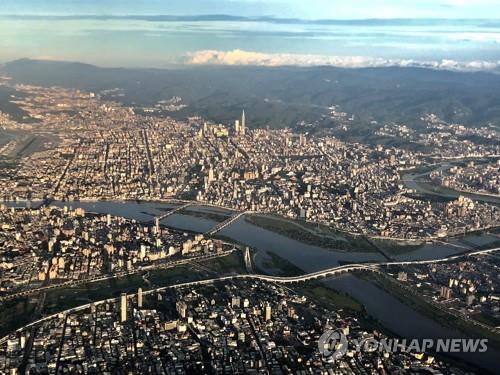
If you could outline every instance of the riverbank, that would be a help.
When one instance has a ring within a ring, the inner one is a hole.
[[[420,196],[426,199],[445,202],[456,199],[462,195],[476,201],[479,201],[496,205],[500,205],[500,196],[493,196],[476,193],[457,190],[437,184],[430,177],[430,172],[443,170],[454,164],[460,164],[460,162],[456,162],[446,161],[448,162],[437,163],[431,167],[427,166],[419,167],[411,169],[399,171],[400,178],[406,187],[415,191],[416,194],[411,195],[418,198]]]
[[[261,250],[257,252],[259,256],[254,256],[254,268],[257,274],[265,274],[275,276],[279,276],[290,277],[297,276],[305,274],[304,270],[285,259],[274,253],[270,251]]]
[[[344,251],[349,252],[356,251],[360,251],[364,253],[371,252],[377,252],[376,248],[361,236],[355,236],[342,232],[321,224],[315,224],[303,221],[286,219],[276,215],[251,214],[245,216],[245,221],[251,224],[270,231],[309,245],[320,247],[326,249],[333,249],[337,251]]]
[[[445,307],[440,308],[426,300],[413,289],[398,282],[387,275],[383,276],[380,274],[369,273],[356,270],[355,275],[378,286],[414,310],[452,329],[457,329],[469,337],[474,338],[488,338],[488,344],[496,349],[500,349],[500,334],[494,333],[490,330],[483,327],[481,323],[477,323],[472,320],[467,320],[448,311],[447,312]]]
[[[345,274],[323,282],[341,293],[346,293],[364,306],[368,315],[382,328],[382,332],[392,332],[388,336],[401,338],[422,340],[429,339],[464,339],[469,337],[453,325],[453,318],[449,318],[445,324],[435,314],[431,317],[418,310],[416,306],[410,306],[406,296],[412,292],[402,290],[398,295],[371,280],[364,279],[359,273]],[[498,373],[498,358],[500,358],[500,351],[489,344],[488,351],[483,353],[475,352],[466,352],[436,353],[438,357],[445,357],[464,365],[464,369],[469,365],[474,367],[470,369],[473,373],[486,374],[490,373],[494,374]],[[478,335],[472,338],[483,338]],[[432,314],[433,308],[428,311]]]
[[[182,210],[178,211],[178,214],[183,215],[195,217],[204,219],[218,223],[223,222],[232,216],[232,212],[229,211],[223,212],[223,209],[217,209],[209,207],[201,206],[196,206],[197,210],[191,209],[189,207]],[[199,209],[204,207],[204,210]]]

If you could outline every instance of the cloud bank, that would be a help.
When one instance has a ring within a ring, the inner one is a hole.
[[[273,54],[247,51],[236,49],[231,51],[205,50],[187,54],[186,56],[185,63],[193,65],[221,65],[242,66],[246,65],[257,66],[275,67],[282,66],[327,66],[347,68],[390,67],[416,67],[447,70],[462,71],[500,71],[500,61],[468,61],[466,62],[451,60],[421,61],[409,59],[391,59],[354,56],[302,55],[304,54]]]

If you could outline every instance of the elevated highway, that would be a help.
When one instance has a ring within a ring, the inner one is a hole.
[[[335,267],[303,275],[286,277],[255,274],[243,274],[227,276],[211,279],[202,280],[167,286],[143,292],[143,295],[149,295],[163,290],[209,285],[214,283],[235,280],[257,280],[281,284],[292,284],[322,279],[360,270],[379,273],[381,267],[404,265],[413,265],[439,263],[451,261],[476,255],[487,254],[499,251],[500,247],[492,249],[482,250],[464,254],[457,255],[435,260],[393,262],[379,263],[353,264]],[[99,305],[104,303],[117,302],[119,298],[108,299],[80,306],[45,317],[16,330],[18,332],[28,329],[34,326],[57,317],[89,309],[92,304]],[[10,335],[0,338],[0,345],[7,341]],[[136,295],[131,293],[128,298],[134,297]]]

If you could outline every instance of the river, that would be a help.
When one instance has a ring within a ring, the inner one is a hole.
[[[461,338],[467,338],[464,334],[457,330],[447,327],[432,319],[412,309],[395,297],[372,283],[352,275],[344,275],[333,279],[325,281],[325,284],[337,290],[347,293],[364,305],[368,314],[380,322],[382,326],[401,337],[410,339],[414,338],[418,339]],[[500,355],[500,351],[490,348],[484,353],[450,353],[449,355],[453,357],[478,366],[487,370],[493,373],[499,373],[500,369],[499,365]]]
[[[271,251],[307,272],[312,272],[332,267],[347,262],[364,262],[385,261],[384,257],[377,252],[345,251],[309,245],[251,224],[242,217],[219,233],[225,237],[260,250]],[[460,333],[444,326],[437,322],[415,311],[374,284],[350,275],[325,281],[328,285],[351,295],[365,306],[369,314],[398,336],[411,338],[460,337]],[[88,212],[117,215],[145,222],[151,222],[155,217],[164,214],[178,206],[168,203],[127,201],[121,202],[100,201],[98,202],[54,202],[53,204],[60,207],[84,208]],[[392,254],[394,259],[409,260],[438,259],[462,252],[474,245],[484,245],[498,240],[497,236],[487,233],[471,235],[450,241],[451,244],[439,243],[428,243],[410,251]],[[219,222],[210,218],[210,214],[218,214],[222,219],[231,215],[230,211],[210,207],[194,206],[181,213],[176,213],[162,220],[162,224],[179,230],[205,232],[216,226]],[[497,368],[500,353],[491,350],[484,354],[463,353],[460,358],[468,362],[480,365],[494,372]],[[257,256],[264,254],[264,251],[258,251]]]
[[[259,250],[271,251],[284,258],[307,272],[312,272],[336,266],[347,262],[351,263],[383,261],[386,259],[382,255],[376,252],[366,252],[362,250],[348,252],[343,250],[331,249],[306,244],[252,224],[247,221],[242,217],[219,233],[225,237]],[[54,206],[62,207],[83,208],[88,212],[117,215],[145,222],[152,222],[155,216],[160,216],[176,207],[174,204],[157,202],[115,201],[76,201],[74,202],[52,202]],[[391,255],[397,260],[423,260],[438,259],[464,252],[472,243],[485,244],[495,241],[497,237],[486,234],[470,235],[463,238],[450,241],[452,245],[439,243],[427,243],[413,250]],[[218,224],[219,222],[199,214],[219,213],[221,215],[231,215],[229,211],[210,207],[194,206],[183,212],[174,214],[161,221],[162,224],[175,229],[202,233],[208,231]]]
[[[443,199],[455,199],[462,195],[476,201],[499,205],[500,205],[500,197],[496,197],[491,195],[487,195],[464,192],[460,192],[437,184],[427,180],[427,178],[432,171],[423,171],[418,168],[402,173],[402,177],[403,182],[406,187],[414,190],[418,193],[423,195],[432,196]],[[437,167],[434,171],[441,171],[449,168],[454,164],[459,163],[444,162]]]

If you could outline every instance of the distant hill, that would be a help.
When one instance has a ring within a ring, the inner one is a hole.
[[[214,121],[231,123],[245,107],[250,126],[293,127],[300,121],[315,123],[319,127],[328,127],[330,120],[324,117],[329,106],[337,104],[345,111],[355,115],[361,130],[372,120],[383,122],[392,121],[417,125],[420,116],[427,113],[434,113],[448,121],[460,122],[470,126],[484,125],[490,123],[500,124],[500,75],[487,73],[467,73],[415,68],[380,68],[346,69],[330,67],[228,67],[224,66],[208,67],[190,67],[174,69],[136,69],[102,68],[86,64],[22,59],[5,64],[1,69],[17,82],[48,86],[56,85],[94,91],[121,87],[126,92],[122,100],[125,104],[148,105],[176,96],[181,96],[190,107],[179,115],[199,114]]]

